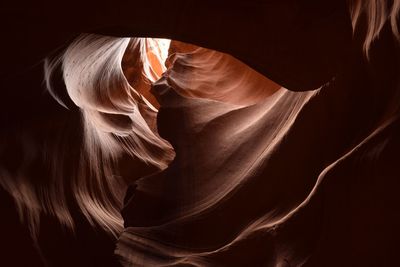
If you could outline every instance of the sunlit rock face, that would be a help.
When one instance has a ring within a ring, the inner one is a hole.
[[[37,266],[29,257],[29,250],[36,250],[28,236],[39,237],[37,262],[45,261],[51,266],[115,266],[103,260],[111,256],[115,240],[98,238],[97,231],[101,229],[119,239],[116,254],[125,266],[380,266],[397,266],[400,217],[398,211],[400,129],[399,58],[397,16],[400,0],[340,1],[176,1],[165,1],[124,1],[102,5],[58,5],[16,5],[14,13],[6,9],[1,77],[0,182],[2,203],[1,236],[4,245],[1,266]],[[42,59],[69,51],[50,80],[43,72]],[[66,110],[47,94],[43,94],[43,76],[47,82],[57,84],[57,93],[52,95]],[[203,45],[216,51],[181,42],[143,37],[161,36]],[[127,184],[131,183],[122,212],[121,206]],[[30,232],[21,231],[18,214],[23,224]]]
[[[360,96],[368,82],[356,78],[359,87],[352,87],[350,76],[344,75],[313,91],[295,92],[285,89],[228,55],[187,44],[172,41],[166,71],[161,79],[152,86],[151,91],[160,106],[157,117],[158,133],[174,147],[176,157],[165,171],[136,180],[134,193],[130,194],[122,212],[126,227],[119,240],[116,252],[124,266],[320,266],[333,266],[339,262],[326,263],[326,259],[335,254],[333,248],[343,242],[339,240],[346,232],[349,243],[343,245],[343,254],[345,258],[363,231],[353,227],[367,216],[363,201],[368,201],[370,193],[359,188],[371,188],[370,182],[358,185],[360,179],[374,180],[377,174],[368,173],[365,165],[354,167],[360,159],[369,162],[364,156],[381,147],[382,155],[390,155],[391,151],[381,146],[391,141],[390,133],[398,123],[393,120],[370,133],[367,126],[374,117],[370,109],[373,94]],[[385,202],[381,198],[372,207],[379,210]],[[384,161],[377,160],[376,170],[384,169]],[[351,213],[354,209],[364,215],[357,217]],[[393,174],[384,177],[392,184]],[[373,190],[381,190],[386,186],[382,184]],[[388,168],[394,168],[393,162],[387,162]],[[370,224],[376,224],[380,220],[373,218]],[[393,219],[390,212],[384,215]]]

